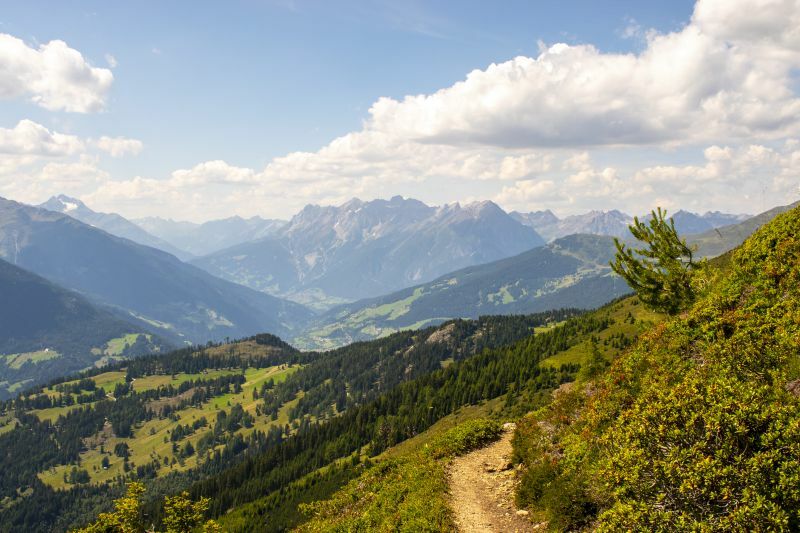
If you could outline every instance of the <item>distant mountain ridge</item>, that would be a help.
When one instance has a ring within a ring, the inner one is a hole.
[[[286,220],[266,219],[256,216],[248,218],[234,216],[228,218],[208,221],[200,224],[157,217],[136,218],[133,222],[143,229],[176,247],[194,256],[203,256],[239,244],[272,236],[286,224]]]
[[[78,291],[95,302],[114,307],[173,340],[197,343],[264,332],[286,335],[310,317],[310,311],[298,304],[279,299],[212,276],[202,270],[182,262],[168,253],[117,237],[65,215],[0,198],[0,257],[37,274],[64,287]]]
[[[713,228],[698,234],[686,236],[687,243],[696,248],[696,256],[701,257],[714,257],[729,251],[741,244],[760,227],[769,222],[778,215],[799,206],[799,201],[789,205],[776,207],[733,224]]]
[[[605,235],[622,238],[629,237],[628,227],[633,221],[633,216],[629,215],[618,210],[600,211],[591,211],[585,214],[568,216],[560,219],[549,210],[524,213],[514,211],[509,215],[521,223],[532,227],[549,242],[555,239],[572,234],[588,234]],[[710,212],[701,215],[682,210],[668,214],[673,218],[677,231],[683,235],[699,233],[720,227],[741,222],[751,217],[751,215],[741,214],[741,215],[722,213],[718,211]],[[639,218],[644,219],[649,218],[649,213]]]
[[[239,245],[193,261],[197,265],[215,275],[273,294],[291,296],[299,301],[304,299],[351,300],[378,295],[432,279],[449,271],[510,256],[545,243],[535,230],[514,220],[494,203],[486,201],[462,206],[458,203],[437,207],[429,206],[417,200],[396,196],[389,200],[362,201],[354,199],[339,206],[307,206],[272,237]]]
[[[81,200],[61,194],[53,197],[36,207],[67,215],[89,225],[103,230],[115,236],[125,238],[137,243],[159,249],[174,255],[182,260],[188,260],[192,255],[149,233],[134,223],[115,213],[105,213],[95,212],[84,204]]]

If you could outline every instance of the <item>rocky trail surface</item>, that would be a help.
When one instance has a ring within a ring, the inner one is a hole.
[[[455,459],[450,467],[449,478],[451,497],[451,506],[455,514],[458,530],[462,533],[494,533],[498,532],[519,533],[533,531],[539,529],[529,519],[526,511],[517,510],[514,504],[514,493],[516,473],[511,464],[511,440],[514,430],[514,424],[506,424],[501,438],[492,444]]]

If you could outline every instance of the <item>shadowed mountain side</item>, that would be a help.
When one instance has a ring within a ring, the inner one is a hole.
[[[94,301],[117,308],[146,322],[152,327],[191,342],[246,336],[261,332],[269,332],[286,335],[310,316],[310,311],[299,305],[215,277],[164,252],[116,237],[61,214],[0,199],[0,257],[70,289],[77,290]]]
[[[134,223],[115,213],[105,213],[95,212],[79,200],[62,194],[51,198],[46,202],[37,207],[67,215],[89,225],[100,229],[118,237],[125,238],[134,242],[162,250],[175,256],[182,260],[191,259],[192,255],[149,233]]]
[[[0,375],[0,399],[4,399],[21,386],[28,386],[89,367],[108,357],[128,357],[161,351],[168,344],[152,335],[145,329],[120,319],[108,311],[97,307],[75,292],[69,291],[0,259]]]

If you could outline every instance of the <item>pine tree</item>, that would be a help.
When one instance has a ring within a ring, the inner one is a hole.
[[[677,233],[672,218],[665,219],[667,212],[659,208],[653,211],[650,220],[646,223],[635,217],[634,222],[629,228],[633,236],[647,246],[640,248],[629,248],[618,239],[614,239],[617,250],[615,259],[611,264],[612,269],[623,278],[636,292],[642,302],[652,309],[670,314],[675,314],[686,308],[696,298],[692,282],[694,271],[700,266],[694,261],[692,250]]]

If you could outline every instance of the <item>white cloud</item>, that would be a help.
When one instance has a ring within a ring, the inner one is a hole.
[[[30,120],[23,119],[12,129],[0,128],[0,154],[7,155],[24,155],[40,157],[55,157],[72,155],[84,150],[84,144],[78,137],[54,132],[41,125]]]
[[[176,186],[191,186],[211,184],[236,184],[253,183],[255,176],[255,172],[250,169],[232,166],[221,160],[215,160],[202,163],[197,165],[191,169],[184,169],[173,171],[171,181]]]
[[[122,137],[113,137],[103,136],[92,143],[99,149],[109,154],[113,157],[121,157],[127,155],[136,155],[140,153],[143,148],[143,143],[139,140]]]
[[[108,181],[110,177],[106,171],[98,168],[96,158],[84,154],[73,160],[67,161],[61,160],[47,161],[42,164],[35,164],[36,160],[27,160],[24,165],[17,164],[8,167],[4,165],[5,158],[0,158],[0,196],[9,197],[19,201],[30,203],[38,203],[53,195],[61,193],[81,197],[88,194]]]
[[[649,34],[646,48],[639,54],[606,54],[590,45],[554,44],[535,58],[521,57],[471,72],[464,81],[430,95],[407,96],[402,101],[382,97],[371,108],[367,128],[419,141],[461,145],[476,144],[509,147],[630,145],[695,142],[723,137],[776,137],[797,130],[800,102],[792,88],[792,72],[800,63],[795,47],[800,2],[783,2],[784,17],[771,17],[755,28],[776,37],[765,40],[744,22],[742,34],[721,33],[707,23],[710,1],[698,4],[698,18],[677,33]],[[751,10],[740,5],[737,9],[723,13],[746,21]],[[738,4],[727,0],[724,5]]]
[[[526,210],[529,206],[535,206],[559,204],[568,202],[568,198],[564,196],[559,186],[551,179],[539,181],[521,181],[509,186],[505,186],[496,197],[495,200],[502,205],[517,207],[521,207]]]
[[[20,39],[7,34],[0,34],[0,98],[7,99],[25,97],[45,109],[84,113],[100,111],[104,108],[107,93],[113,81],[113,75],[109,69],[92,67],[78,51],[69,47],[64,41],[56,40],[40,45],[37,50],[29,46]]]
[[[111,69],[115,68],[118,66],[118,62],[116,58],[112,54],[108,53],[106,53],[104,57],[106,61],[106,62]]]

